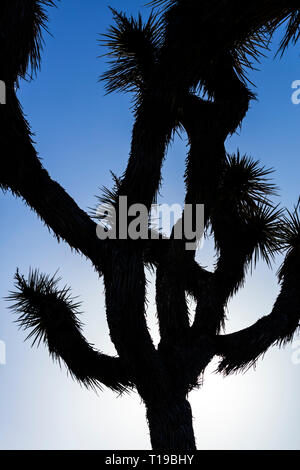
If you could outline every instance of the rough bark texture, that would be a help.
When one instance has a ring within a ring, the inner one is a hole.
[[[196,446],[193,428],[193,420],[191,407],[188,401],[184,398],[176,400],[173,396],[168,404],[161,404],[157,403],[152,405],[147,406],[147,418],[149,426],[151,442],[153,450],[157,451],[180,452],[196,451]]]

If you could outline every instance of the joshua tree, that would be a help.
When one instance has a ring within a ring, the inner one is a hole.
[[[228,374],[250,368],[270,346],[290,341],[298,328],[300,315],[300,224],[298,207],[292,214],[273,206],[271,199],[277,189],[268,179],[270,171],[247,156],[227,155],[224,140],[240,126],[255,95],[247,88],[246,71],[266,48],[275,30],[286,20],[286,31],[279,50],[283,53],[290,42],[296,42],[299,35],[300,12],[295,1],[279,0],[255,0],[246,3],[233,0],[218,1],[178,0],[151,2],[154,9],[146,23],[113,10],[115,24],[104,37],[111,60],[110,68],[103,77],[108,92],[120,90],[134,93],[135,119],[128,165],[122,177],[115,179],[115,187],[101,198],[118,208],[119,196],[127,196],[129,205],[140,202],[150,210],[160,184],[162,162],[174,131],[181,128],[187,132],[190,147],[186,162],[186,204],[205,204],[205,229],[214,236],[217,260],[214,272],[207,271],[195,261],[195,251],[185,251],[185,240],[170,239],[148,240],[100,240],[96,234],[97,221],[80,209],[59,184],[52,180],[40,162],[16,94],[17,81],[26,75],[30,64],[32,73],[40,66],[41,32],[47,19],[44,8],[55,3],[49,0],[2,0],[0,18],[1,44],[0,79],[6,83],[8,104],[0,107],[2,158],[0,185],[25,201],[58,238],[89,259],[105,282],[106,314],[112,340],[119,357],[109,357],[93,349],[83,336],[77,315],[79,306],[73,302],[69,289],[59,289],[57,279],[32,271],[28,280],[16,272],[16,292],[10,295],[21,324],[35,341],[46,343],[52,356],[64,362],[74,377],[87,386],[99,387],[103,384],[117,392],[137,390],[145,404],[153,449],[186,451],[195,449],[191,410],[187,397],[189,392],[198,385],[207,365],[216,356],[220,357],[218,372]],[[243,284],[247,270],[260,256],[269,264],[278,250],[286,250],[285,260],[279,272],[281,291],[270,314],[248,328],[233,334],[220,334],[228,301]],[[145,319],[145,266],[151,266],[156,272],[156,302],[160,333],[159,347],[154,347]],[[196,300],[195,320],[190,322],[186,298],[188,294]]]

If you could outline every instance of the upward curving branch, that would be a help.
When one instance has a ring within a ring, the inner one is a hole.
[[[12,295],[23,326],[33,328],[33,333],[47,343],[51,354],[64,360],[74,375],[85,384],[95,385],[101,382],[118,391],[135,384],[142,398],[155,409],[157,402],[166,406],[173,392],[172,384],[178,386],[181,404],[191,385],[197,384],[196,375],[202,372],[213,354],[211,348],[223,358],[219,369],[227,373],[251,365],[271,344],[289,339],[299,323],[299,260],[297,247],[290,252],[282,272],[282,290],[271,315],[259,321],[256,325],[236,334],[215,337],[223,323],[226,303],[243,281],[245,270],[260,243],[265,250],[270,238],[276,246],[278,240],[269,235],[278,225],[278,213],[263,211],[261,203],[244,207],[227,206],[225,180],[227,163],[224,143],[227,136],[235,131],[243,120],[254,97],[244,82],[246,67],[251,65],[247,58],[258,59],[258,50],[284,18],[290,21],[282,46],[283,50],[291,39],[296,41],[300,15],[294,3],[281,0],[255,0],[246,6],[235,0],[220,2],[189,0],[175,0],[167,3],[163,26],[151,16],[147,24],[114,12],[118,28],[111,28],[108,38],[115,62],[105,77],[111,81],[108,90],[134,90],[137,95],[130,156],[126,170],[118,183],[117,196],[128,196],[128,205],[143,203],[149,210],[160,186],[162,165],[172,134],[179,125],[184,126],[189,136],[190,150],[187,161],[186,180],[187,191],[186,202],[190,204],[206,204],[206,223],[211,223],[220,256],[215,273],[208,273],[195,262],[194,257],[182,252],[182,244],[168,239],[165,251],[151,243],[134,244],[130,241],[100,242],[96,235],[96,224],[76,204],[58,183],[54,182],[40,163],[14,89],[17,78],[24,75],[30,61],[36,69],[40,60],[41,30],[47,18],[42,7],[54,2],[33,0],[4,1],[5,8],[1,26],[5,32],[5,18],[11,17],[17,25],[24,23],[14,43],[11,33],[0,38],[1,54],[14,60],[0,65],[1,78],[7,79],[8,105],[0,110],[0,145],[5,158],[0,170],[0,186],[23,198],[55,234],[91,260],[99,273],[104,275],[108,324],[119,358],[110,358],[95,351],[84,339],[75,315],[76,305],[70,303],[66,291],[57,291],[55,280],[32,275],[28,283],[17,274],[18,293]],[[156,350],[149,333],[145,317],[146,283],[144,268],[146,261],[157,266],[157,305],[162,341]],[[185,293],[191,293],[197,301],[195,321],[190,329]],[[201,351],[201,364],[190,364],[193,351]],[[209,98],[206,102],[193,94],[200,89]],[[260,234],[255,232],[257,220]],[[188,360],[188,368],[182,370]]]
[[[47,23],[48,19],[45,8],[50,6],[53,7],[58,3],[54,0],[1,0],[0,27],[1,34],[0,39],[0,79],[5,81],[6,84],[10,84],[17,83],[19,78],[23,78],[28,77],[28,71],[31,77],[39,69],[41,60],[41,53],[43,46],[42,32],[47,30]]]
[[[103,265],[104,259],[102,244],[96,237],[96,225],[85,212],[80,209],[74,201],[59,184],[51,179],[48,173],[43,167],[31,140],[30,132],[21,110],[20,106],[14,91],[9,91],[7,97],[7,105],[0,107],[0,121],[1,125],[0,136],[0,142],[3,158],[0,171],[0,186],[4,189],[9,189],[16,195],[23,198],[28,205],[33,209],[49,228],[51,228],[57,238],[65,240],[73,249],[80,251],[91,260],[100,271]]]
[[[110,357],[95,350],[85,339],[81,331],[82,325],[78,318],[79,312],[79,304],[74,302],[67,288],[61,289],[57,286],[59,279],[39,274],[37,271],[32,271],[27,280],[17,272],[15,278],[16,291],[11,293],[7,299],[15,303],[9,307],[19,315],[18,322],[22,328],[31,330],[27,338],[33,338],[33,344],[42,342],[46,344],[52,357],[58,361],[63,360],[74,378],[88,387],[101,387],[102,384],[118,392],[122,392],[133,386],[125,367],[119,358]]]
[[[277,344],[281,345],[291,340],[300,325],[300,260],[299,247],[295,247],[289,253],[283,265],[283,273],[281,291],[277,299],[271,314],[262,318],[256,323],[248,328],[232,334],[216,337],[215,341],[216,347],[216,354],[222,357],[218,370],[227,374],[240,371],[248,368],[255,364],[259,357],[265,353],[272,345]]]

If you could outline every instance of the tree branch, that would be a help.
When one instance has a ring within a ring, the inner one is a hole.
[[[281,345],[291,340],[299,325],[300,315],[300,264],[299,247],[298,250],[294,249],[291,254],[285,262],[285,272],[281,290],[271,314],[262,318],[250,327],[232,334],[216,337],[216,354],[223,358],[219,365],[218,370],[226,375],[235,372],[247,369],[254,365],[260,356],[264,354],[272,345],[277,344]]]
[[[157,313],[159,322],[161,341],[161,345],[166,344],[170,346],[175,344],[179,347],[179,342],[185,338],[189,330],[189,318],[185,292],[185,281],[181,270],[176,269],[176,266],[182,266],[184,259],[184,245],[172,240],[169,249],[166,253],[163,260],[159,264],[157,268],[156,279],[156,297]]]
[[[62,239],[72,248],[80,252],[92,261],[100,275],[106,263],[106,242],[97,238],[96,231],[96,224],[76,203],[58,183],[51,179],[48,173],[43,167],[32,142],[29,127],[23,115],[21,108],[14,91],[10,89],[8,93],[6,106],[0,106],[0,144],[3,156],[0,171],[0,187],[11,190],[16,196],[22,197],[28,206],[32,208],[47,226],[51,229],[58,240]]]
[[[147,327],[145,312],[146,291],[145,287],[146,283],[143,263],[141,253],[134,242],[126,242],[122,248],[119,244],[117,249],[110,253],[110,268],[104,274],[107,316],[111,339],[135,384],[139,393],[146,402],[153,399],[153,395],[158,396],[167,395],[167,383],[166,372],[153,343]]]
[[[18,290],[11,293],[7,300],[15,302],[10,308],[19,314],[18,322],[22,328],[31,330],[27,338],[33,338],[33,344],[42,342],[46,344],[52,357],[58,361],[63,360],[74,378],[87,386],[99,387],[103,384],[116,391],[121,392],[133,385],[120,359],[105,355],[94,349],[84,338],[81,331],[82,324],[78,319],[79,305],[72,300],[69,289],[60,290],[57,286],[59,279],[51,278],[35,271],[30,273],[28,281],[17,272],[15,286]]]

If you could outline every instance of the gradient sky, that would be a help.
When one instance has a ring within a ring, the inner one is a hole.
[[[102,284],[88,261],[72,253],[66,244],[59,245],[33,212],[9,194],[0,194],[1,224],[0,269],[0,340],[5,341],[7,349],[7,365],[0,367],[0,449],[150,449],[150,442],[145,420],[145,411],[137,395],[118,397],[106,390],[97,394],[82,388],[68,377],[65,368],[52,363],[45,348],[31,349],[29,343],[24,343],[24,333],[18,330],[4,297],[13,287],[13,278],[16,268],[26,275],[30,267],[38,267],[42,272],[53,273],[59,268],[62,278],[83,301],[85,333],[89,341],[107,353],[114,353],[106,324]],[[49,26],[52,36],[46,36],[42,68],[35,81],[21,84],[19,96],[36,137],[38,151],[52,177],[60,182],[83,209],[94,207],[102,185],[111,186],[110,170],[120,175],[125,167],[130,145],[130,134],[133,121],[129,96],[119,94],[104,96],[103,84],[98,82],[98,77],[106,68],[105,58],[98,58],[104,51],[98,46],[99,33],[105,32],[112,19],[106,3],[99,0],[63,0],[57,9],[51,9]],[[212,364],[206,372],[203,388],[190,395],[195,421],[195,431],[199,449],[300,449],[300,407],[299,403],[300,367],[292,363],[293,350],[291,345],[282,350],[273,347],[255,369],[246,374],[224,378],[213,373],[216,363]],[[240,133],[228,140],[227,151],[234,152],[237,148],[276,169],[275,180],[280,188],[279,202],[290,208],[297,202],[299,194],[300,107],[291,103],[292,82],[300,78],[299,46],[290,48],[282,60],[273,60],[273,54],[262,61],[259,72],[251,72],[250,77],[257,86],[258,101],[253,103]],[[272,271],[260,263],[252,277],[248,275],[246,288],[229,304],[227,332],[247,326],[271,311],[279,289],[275,273],[280,263],[279,258]],[[184,196],[183,176],[187,141],[184,136],[176,138],[164,165],[164,184],[161,198],[163,202],[181,203]],[[111,0],[111,6],[134,13],[139,9],[147,13],[143,0]],[[153,285],[149,289],[150,304],[148,310],[149,325],[157,339]],[[204,265],[212,266],[213,258],[211,243],[207,241],[197,257]]]

